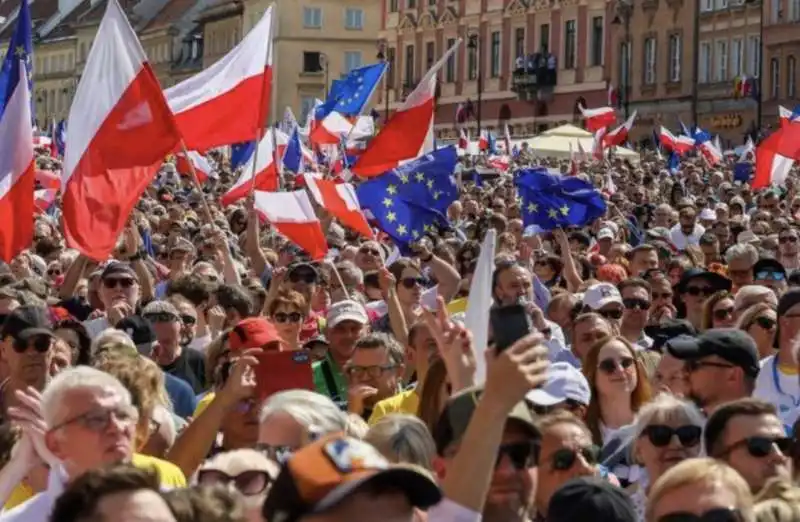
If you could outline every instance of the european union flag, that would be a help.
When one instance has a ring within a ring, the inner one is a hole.
[[[387,68],[387,62],[352,69],[344,78],[333,83],[329,97],[318,112],[325,116],[331,112],[335,111],[345,115],[360,115]]]
[[[304,169],[304,162],[302,146],[300,141],[298,129],[296,127],[292,133],[282,159],[284,167],[289,171],[295,173],[302,173]]]
[[[55,142],[57,149],[58,153],[63,157],[65,153],[66,137],[66,133],[67,127],[66,120],[62,119],[58,123],[55,128],[55,135],[53,138]]]
[[[458,198],[457,188],[450,172],[437,169],[425,171],[425,167],[430,166],[431,159],[423,162],[421,158],[399,168],[363,183],[356,189],[358,198],[362,207],[370,210],[382,229],[387,233],[402,250],[407,249],[410,243],[420,239],[427,233],[433,233],[440,227],[449,226],[445,213],[447,207]],[[410,165],[416,162],[417,166],[422,168],[412,169]]]
[[[733,179],[742,183],[749,183],[753,171],[752,164],[747,162],[737,162],[734,166],[733,172],[734,174]]]
[[[424,181],[430,192],[425,199],[425,205],[435,209],[444,214],[451,203],[458,198],[458,190],[452,176],[458,161],[457,147],[451,145],[437,150],[408,162],[396,168],[392,172],[401,176],[413,176],[416,181]]]
[[[601,194],[591,184],[577,177],[551,174],[544,167],[521,170],[515,178],[515,184],[522,201],[522,218],[525,226],[536,225],[546,230],[576,225],[581,226],[588,224],[600,217],[607,211],[606,203]]]
[[[243,142],[232,145],[231,150],[231,169],[234,170],[240,166],[248,162],[255,150],[255,141],[251,141],[247,142]]]
[[[27,0],[21,0],[16,27],[9,43],[8,49],[0,70],[0,118],[1,120],[6,106],[20,80],[20,62],[24,62],[29,91],[33,93],[32,80],[32,35],[30,11]],[[36,113],[32,109],[32,114]]]

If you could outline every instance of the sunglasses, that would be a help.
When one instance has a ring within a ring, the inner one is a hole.
[[[784,455],[789,455],[793,447],[793,440],[788,437],[777,437],[773,438],[758,436],[754,436],[739,441],[731,445],[722,452],[721,456],[729,454],[738,448],[743,446],[752,457],[759,458],[764,458],[771,454],[775,446]]]
[[[610,358],[605,359],[599,362],[598,367],[601,371],[609,375],[613,374],[619,366],[624,371],[634,366],[636,360],[632,357],[623,357],[617,360]]]
[[[685,447],[694,447],[699,443],[702,431],[700,427],[693,425],[687,425],[676,428],[664,425],[648,425],[641,434],[647,436],[651,444],[656,447],[665,447],[669,445],[673,436],[677,436],[681,445]]]
[[[761,316],[754,319],[753,323],[766,330],[771,330],[776,327],[777,321],[771,318],[765,316]]]
[[[713,311],[713,317],[718,320],[723,320],[728,318],[732,316],[734,312],[734,307],[726,308],[717,309]]]
[[[797,243],[798,241],[798,237],[794,236],[786,236],[779,238],[779,244],[793,243]],[[793,207],[793,210],[797,210],[799,207]]]
[[[107,278],[103,280],[103,285],[108,289],[113,289],[119,286],[125,289],[131,288],[135,282],[132,278]]]
[[[701,515],[696,515],[692,513],[681,512],[671,513],[660,517],[657,522],[741,522],[744,520],[742,514],[738,509],[728,508],[711,509],[705,512]]]
[[[197,318],[193,316],[186,314],[188,315],[181,315],[180,318],[181,322],[185,325],[192,325],[196,324],[197,320]]]
[[[405,288],[410,289],[414,288],[416,285],[421,287],[425,285],[426,281],[423,277],[410,277],[401,279],[401,283]]]
[[[498,449],[497,457],[495,467],[498,467],[503,456],[507,456],[513,467],[517,470],[525,470],[536,466],[538,458],[538,444],[532,442],[525,442],[505,444],[501,445]]]
[[[645,299],[633,298],[623,299],[623,304],[626,309],[631,310],[638,309],[643,311],[649,309],[651,305],[650,301]]]
[[[177,322],[180,318],[168,312],[159,312],[155,313],[143,314],[144,319],[152,323],[162,323]]]
[[[705,297],[712,295],[715,291],[710,287],[686,287],[686,293],[692,296],[696,296],[700,295],[707,296]]]
[[[58,276],[62,273],[60,269],[50,269],[47,271],[47,275],[50,276]]]
[[[551,466],[554,471],[566,471],[571,469],[577,460],[579,453],[586,463],[592,466],[597,464],[600,452],[600,448],[594,445],[590,445],[577,450],[565,448],[560,449],[553,453],[551,457]]]
[[[378,250],[369,248],[363,248],[359,250],[359,254],[360,253],[364,255],[368,255],[374,257],[378,257],[380,256],[380,252]]]
[[[15,339],[13,343],[13,348],[15,352],[21,354],[25,352],[29,347],[33,347],[35,351],[41,354],[48,352],[51,346],[53,341],[52,337],[45,335],[37,335],[30,338],[27,342]]]
[[[317,276],[314,272],[310,271],[294,271],[289,274],[289,278],[290,282],[295,283],[304,282],[308,284],[314,284],[317,280]]]
[[[263,493],[272,482],[272,478],[266,471],[258,470],[248,470],[234,476],[229,475],[223,471],[211,469],[207,469],[198,471],[197,480],[199,485],[233,484],[236,490],[245,496],[254,496]]]
[[[610,310],[598,310],[596,313],[607,319],[617,320],[621,319],[623,314],[623,310],[619,309],[612,309]]]
[[[756,273],[755,280],[763,280],[782,281],[787,277],[783,272],[769,271],[761,271]]]
[[[279,312],[272,315],[272,319],[277,323],[282,324],[289,322],[290,323],[298,323],[302,320],[303,316],[300,312],[295,312],[287,313]]]

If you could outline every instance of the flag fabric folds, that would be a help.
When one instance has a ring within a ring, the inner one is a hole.
[[[611,107],[602,107],[594,109],[587,109],[579,105],[579,108],[585,121],[586,129],[590,132],[594,133],[601,129],[615,125],[617,118],[616,111]]]
[[[519,171],[514,181],[522,201],[521,209],[524,226],[536,225],[546,230],[576,225],[580,226],[587,225],[604,214],[607,208],[606,203],[600,192],[589,183],[577,177],[557,175],[549,172],[544,168],[532,168]]]
[[[30,10],[28,4],[28,0],[21,0],[16,26],[8,45],[8,49],[0,70],[0,119],[21,78],[26,80],[29,95],[33,92],[32,77],[32,31]],[[25,66],[22,70],[19,66],[20,62]],[[29,113],[33,114],[33,108]]]
[[[189,151],[188,156],[183,153],[176,154],[176,169],[180,175],[191,176],[193,166],[198,179],[199,184],[207,182],[209,178],[219,178],[213,168],[205,156],[195,151]]]
[[[259,21],[236,47],[210,67],[170,88],[165,93],[170,107],[174,114],[186,146],[190,150],[206,150],[211,148],[254,139],[265,124],[269,105],[272,75],[272,41],[273,7],[270,6]]]
[[[336,90],[332,93],[332,97],[323,104],[320,114],[326,116],[331,112],[338,112],[342,114],[355,116],[361,114],[364,107],[368,102],[384,74],[387,68],[387,62],[377,63],[351,70],[347,75],[336,83]]]
[[[303,178],[309,192],[317,203],[339,221],[343,225],[369,239],[373,239],[374,235],[362,211],[353,186],[348,183],[336,183],[331,180],[320,179],[310,174],[305,174]]]
[[[780,128],[759,143],[756,149],[756,169],[752,184],[753,189],[763,188],[772,185],[783,186],[794,161],[800,158],[800,125],[791,124]]]
[[[231,147],[230,168],[234,170],[248,162],[252,156],[256,145],[255,140],[233,144]]]
[[[254,205],[280,233],[307,252],[312,259],[319,260],[323,259],[327,252],[327,242],[320,223],[314,211],[306,191],[300,190],[291,192],[268,192],[256,191],[254,195]]]
[[[85,66],[70,112],[65,155],[63,165],[63,215],[64,233],[69,246],[98,261],[104,261],[112,251],[133,207],[155,176],[165,156],[175,150],[180,140],[180,135],[161,88],[125,15],[116,0],[109,0]]]
[[[253,187],[260,191],[278,191],[279,182],[278,178],[279,172],[278,168],[288,143],[288,137],[276,128],[265,133],[264,137],[258,144],[257,155],[255,152],[244,166],[239,177],[232,187],[221,197],[221,203],[227,206],[247,196]],[[255,174],[255,181],[252,180]]]
[[[603,142],[605,147],[617,146],[621,146],[626,143],[628,136],[637,115],[637,111],[634,111],[632,115],[621,125],[605,134],[603,137]]]

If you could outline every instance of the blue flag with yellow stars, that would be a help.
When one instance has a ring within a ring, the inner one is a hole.
[[[339,80],[335,80],[328,98],[325,102],[317,111],[317,117],[325,116],[334,111],[347,115],[359,115],[377,87],[387,68],[387,63],[382,62],[377,64],[362,67],[351,70],[346,76]]]
[[[32,56],[32,36],[31,17],[27,0],[23,0],[20,5],[16,26],[9,43],[7,51],[0,70],[0,118],[2,118],[5,108],[17,86],[18,82],[21,81],[19,65],[21,61],[25,66],[25,72],[28,77],[23,79],[28,83],[29,92],[33,93],[32,84],[32,71],[33,67]],[[35,111],[32,110],[32,117],[35,117]],[[31,104],[35,97],[32,96]]]
[[[454,147],[447,147],[408,163],[394,170],[359,185],[356,190],[362,208],[369,209],[383,231],[390,236],[402,251],[406,250],[411,243],[420,239],[426,234],[433,233],[439,228],[448,226],[446,211],[450,204],[458,198],[458,189],[452,176],[453,162],[449,171],[445,166],[449,160],[450,151],[457,158]]]
[[[607,208],[604,198],[592,184],[577,177],[552,174],[544,168],[535,168],[520,170],[515,179],[515,184],[522,201],[521,208],[524,226],[537,225],[543,229],[548,230],[560,227],[575,226],[582,226],[590,223],[604,214]]]

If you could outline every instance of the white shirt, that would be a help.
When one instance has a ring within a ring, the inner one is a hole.
[[[761,363],[761,369],[756,381],[753,397],[763,400],[772,404],[776,407],[779,417],[787,430],[787,434],[791,433],[792,428],[800,413],[800,381],[797,374],[785,374],[781,372],[776,360],[776,356],[772,355],[763,359]]]
[[[444,498],[441,502],[429,509],[427,513],[427,522],[480,522],[482,519],[482,514],[471,510],[460,505],[451,500]]]
[[[93,340],[101,333],[107,329],[112,327],[108,320],[105,316],[98,318],[87,320],[82,323],[87,332],[90,339]]]
[[[55,502],[64,490],[67,479],[66,473],[61,466],[57,466],[49,473],[48,480],[48,484],[46,490],[36,495],[19,505],[10,510],[0,514],[0,522],[49,522],[50,518]]]
[[[688,235],[684,234],[679,223],[677,224],[670,229],[670,240],[677,249],[681,251],[685,250],[688,245],[699,245],[699,239],[705,232],[705,228],[699,224],[695,224],[692,234]]]

